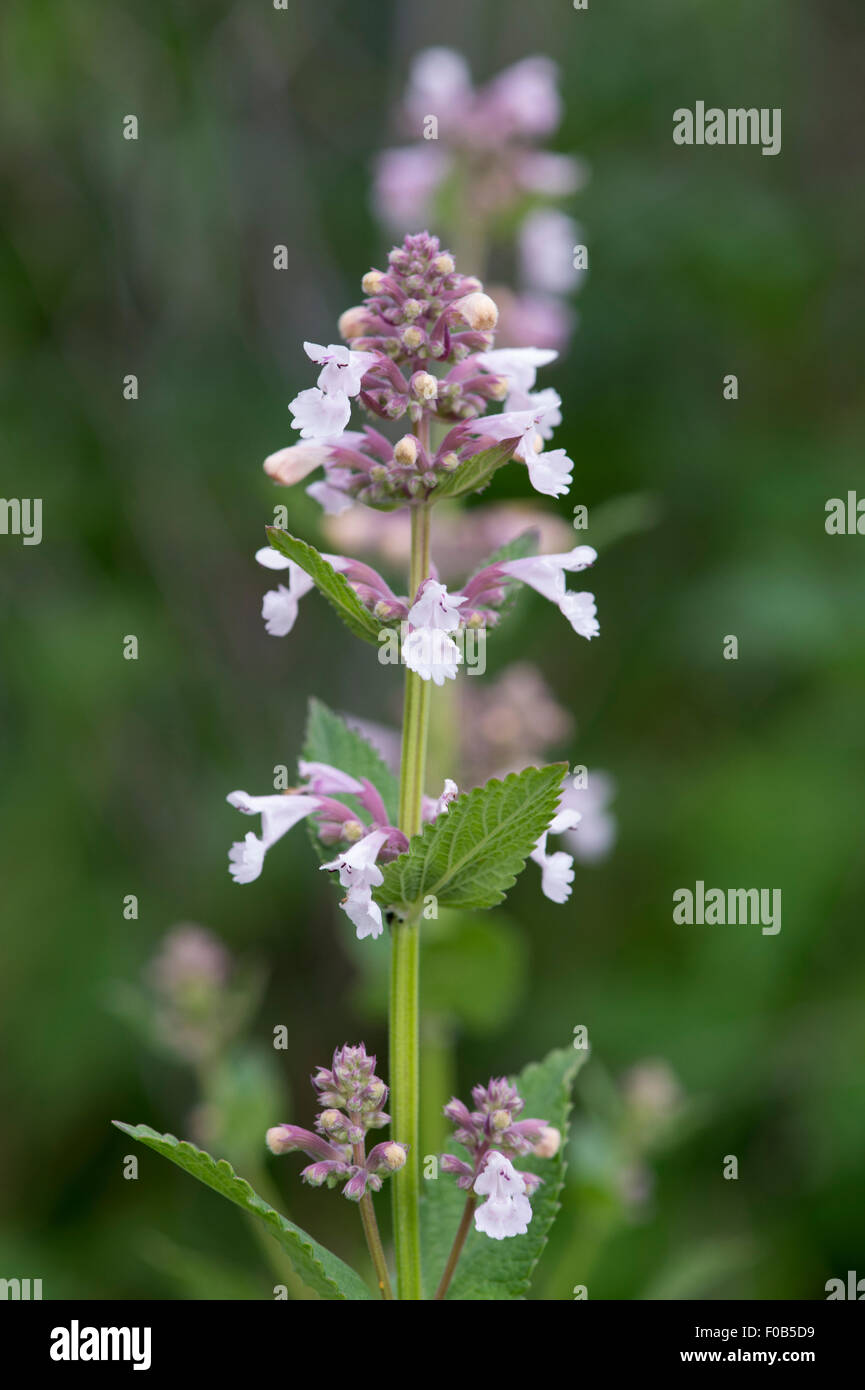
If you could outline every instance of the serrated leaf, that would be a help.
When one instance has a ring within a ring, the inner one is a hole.
[[[353,634],[375,645],[380,645],[379,634],[387,624],[374,617],[364,605],[343,575],[332,566],[313,546],[275,527],[268,526],[266,532],[271,546],[304,569],[320,592],[329,602]]]
[[[288,1255],[297,1274],[309,1288],[327,1300],[370,1300],[372,1295],[366,1284],[353,1269],[280,1214],[256,1194],[248,1182],[236,1175],[231,1165],[225,1160],[217,1160],[187,1141],[181,1141],[171,1134],[160,1134],[145,1124],[134,1126],[114,1121],[116,1127],[165,1157],[201,1182],[260,1220]]]
[[[442,473],[439,482],[430,496],[430,502],[445,498],[451,499],[482,490],[488,486],[497,469],[507,463],[513,455],[514,450],[519,442],[519,437],[501,442],[472,456],[463,462],[452,473]]]
[[[440,905],[467,908],[488,908],[500,903],[522,869],[526,859],[555,814],[567,765],[560,763],[508,775],[503,781],[494,779],[452,802],[447,813],[443,814],[410,841],[408,850],[385,867],[383,883],[373,894],[380,905],[396,907],[404,916],[422,907],[425,898],[432,894]]]
[[[526,1234],[495,1241],[472,1227],[446,1297],[447,1301],[517,1300],[525,1298],[534,1270],[547,1242],[550,1229],[559,1209],[566,1164],[566,1138],[574,1078],[588,1053],[570,1048],[553,1050],[541,1063],[528,1065],[513,1081],[525,1101],[524,1118],[543,1118],[562,1132],[563,1140],[555,1157],[545,1160],[530,1155],[516,1162],[515,1167],[536,1173],[544,1182],[531,1197],[533,1215]],[[428,1297],[432,1297],[442,1273],[468,1196],[448,1174],[441,1172],[437,1178],[426,1182],[422,1206],[422,1245],[424,1278]],[[461,1158],[459,1145],[452,1146]]]
[[[309,700],[303,755],[306,760],[326,763],[359,779],[367,778],[381,794],[391,823],[396,824],[398,800],[398,782],[396,777],[369,741],[362,735],[349,727],[343,719],[318,700],[313,698]]]

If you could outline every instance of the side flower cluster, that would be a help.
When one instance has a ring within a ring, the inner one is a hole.
[[[502,1078],[491,1078],[487,1086],[475,1086],[472,1091],[473,1110],[455,1097],[444,1107],[444,1115],[454,1123],[454,1138],[468,1153],[468,1161],[451,1154],[443,1154],[441,1162],[443,1170],[455,1175],[458,1187],[487,1199],[474,1212],[476,1230],[498,1240],[526,1232],[533,1215],[529,1199],[543,1180],[535,1174],[516,1169],[510,1158],[534,1153],[539,1157],[552,1157],[560,1142],[559,1132],[542,1119],[520,1118],[525,1104],[515,1087]]]
[[[343,1196],[358,1203],[368,1192],[379,1192],[384,1179],[405,1166],[407,1146],[394,1141],[378,1143],[366,1154],[366,1138],[369,1131],[386,1127],[390,1118],[383,1109],[389,1089],[375,1073],[376,1058],[367,1054],[363,1043],[356,1046],[345,1045],[334,1053],[331,1068],[320,1068],[311,1079],[320,1109],[313,1132],[295,1125],[281,1124],[267,1130],[266,1145],[276,1155],[299,1151],[314,1160],[301,1173],[302,1180],[314,1186],[342,1186]]]
[[[303,819],[314,817],[318,840],[325,846],[344,846],[333,860],[321,866],[322,871],[338,874],[340,885],[347,890],[341,905],[355,927],[358,938],[379,936],[383,929],[381,908],[372,897],[372,890],[384,881],[380,864],[389,862],[409,847],[406,835],[390,822],[382,796],[368,778],[356,778],[330,765],[301,759],[297,767],[304,782],[292,790],[255,797],[242,790],[231,792],[226,800],[244,814],[261,816],[261,835],[248,832],[242,841],[234,842],[229,852],[229,869],[234,881],[243,885],[259,878],[267,850]],[[446,812],[458,789],[449,778],[439,799],[425,803],[425,819],[432,820]],[[345,801],[345,797],[355,798],[359,811]]]

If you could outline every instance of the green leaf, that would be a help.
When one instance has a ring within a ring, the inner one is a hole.
[[[429,497],[432,502],[445,498],[454,498],[482,490],[487,487],[497,469],[507,463],[511,458],[519,440],[516,436],[513,440],[504,441],[474,455],[463,462],[452,473],[443,473],[438,484]]]
[[[269,526],[266,530],[269,542],[273,548],[293,561],[306,571],[320,592],[330,603],[353,634],[375,645],[380,645],[379,634],[386,623],[374,617],[361,601],[344,576],[339,572],[312,546],[275,527]]]
[[[260,1220],[288,1255],[297,1274],[309,1288],[328,1300],[368,1300],[373,1297],[367,1286],[354,1270],[267,1204],[246,1181],[236,1175],[231,1165],[225,1160],[216,1160],[206,1152],[170,1134],[161,1135],[146,1125],[131,1126],[114,1120],[117,1128],[164,1156],[206,1185]]]
[[[525,1298],[536,1265],[546,1245],[549,1232],[560,1207],[560,1196],[565,1177],[568,1120],[571,1106],[573,1079],[588,1053],[571,1048],[553,1050],[542,1063],[529,1065],[513,1080],[525,1102],[523,1118],[544,1118],[564,1136],[557,1155],[544,1161],[531,1155],[517,1161],[514,1166],[536,1173],[544,1182],[531,1197],[533,1215],[526,1234],[495,1241],[472,1227],[446,1297],[448,1301],[513,1300]],[[422,1240],[424,1276],[428,1298],[433,1295],[444,1268],[468,1196],[448,1173],[441,1172],[437,1178],[426,1181],[422,1209]],[[459,1157],[464,1156],[457,1145],[453,1146]]]
[[[391,823],[396,824],[398,801],[398,782],[396,777],[369,741],[359,733],[351,729],[342,718],[314,697],[309,702],[303,756],[306,760],[327,763],[358,779],[367,778],[381,794]]]
[[[531,767],[518,774],[512,773],[502,781],[494,779],[452,802],[447,813],[443,814],[410,841],[408,850],[385,867],[383,883],[373,894],[381,905],[394,907],[405,916],[421,908],[426,897],[433,895],[440,905],[467,908],[490,908],[503,900],[506,890],[512,887],[527,858],[555,814],[567,765],[560,762],[540,769]]]

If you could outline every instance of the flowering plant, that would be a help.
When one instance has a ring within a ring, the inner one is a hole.
[[[391,1299],[394,1289],[372,1199],[392,1177],[397,1298],[518,1297],[524,1293],[555,1213],[565,1168],[562,1144],[577,1056],[573,1049],[553,1053],[514,1082],[498,1077],[472,1091],[473,1110],[455,1098],[445,1105],[458,1153],[424,1159],[426,1228],[421,1259],[419,952],[422,923],[443,907],[487,909],[501,902],[530,858],[540,867],[542,892],[556,904],[568,900],[574,873],[568,852],[548,849],[548,838],[574,830],[580,819],[563,789],[564,764],[526,768],[459,794],[457,779],[448,778],[437,797],[428,797],[425,776],[431,686],[456,679],[468,633],[482,640],[502,622],[515,589],[526,585],[556,605],[576,634],[590,640],[599,632],[593,593],[568,589],[567,577],[595,563],[591,546],[537,556],[532,532],[493,553],[453,593],[438,579],[430,530],[437,503],[483,491],[496,471],[513,462],[539,493],[556,498],[568,490],[573,465],[562,448],[546,448],[561,417],[559,395],[536,387],[536,372],[556,355],[534,347],[495,349],[497,306],[478,280],[462,274],[434,235],[410,235],[391,251],[386,270],[372,269],[363,277],[364,301],[339,319],[343,344],[303,345],[319,376],[289,406],[300,441],[269,456],[264,467],[275,483],[289,487],[318,474],[306,489],[331,515],[359,505],[380,513],[404,508],[410,513],[412,546],[406,593],[395,594],[376,569],[351,557],[324,553],[275,526],[256,560],[287,581],[265,594],[262,611],[268,633],[286,637],[296,622],[299,600],[315,588],[331,603],[353,635],[395,655],[406,670],[399,781],[362,736],[314,701],[295,785],[262,795],[231,791],[228,802],[261,823],[231,847],[228,866],[236,884],[248,884],[262,873],[266,854],[298,822],[308,822],[325,871],[341,888],[341,905],[360,939],[389,937],[391,958],[389,1090],[363,1045],[341,1047],[312,1080],[321,1108],[313,1131],[288,1123],[270,1127],[266,1144],[277,1155],[301,1150],[312,1160],[301,1175],[308,1184],[336,1187],[358,1207],[381,1295]],[[229,1167],[192,1146],[139,1125],[132,1133],[268,1223],[306,1284],[327,1298],[364,1298],[370,1293],[360,1276],[262,1201]],[[395,442],[374,425],[348,429],[355,405],[384,426],[402,421]],[[390,1124],[392,1137],[367,1148],[368,1132]],[[519,1243],[515,1257],[503,1262],[495,1253],[504,1239]]]

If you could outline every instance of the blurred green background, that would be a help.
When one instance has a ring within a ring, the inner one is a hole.
[[[308,1074],[338,1043],[363,1039],[385,1059],[385,1031],[364,1000],[375,989],[302,833],[283,840],[257,883],[241,890],[228,880],[225,851],[241,831],[224,795],[236,786],[260,793],[299,752],[307,696],[384,723],[399,717],[398,683],[314,596],[284,642],[266,637],[258,612],[266,583],[251,558],[276,502],[289,505],[289,529],[321,542],[320,513],[300,489],[275,495],[259,460],[291,440],[286,402],[312,379],[300,343],[333,339],[338,312],[359,299],[358,277],[388,249],[369,207],[371,158],[395,137],[391,114],[414,52],[433,42],[462,49],[480,80],[529,52],[560,61],[565,118],[554,147],[587,158],[593,178],[573,202],[591,257],[571,353],[543,378],[561,392],[576,482],[559,515],[638,492],[656,499],[658,524],[604,548],[593,575],[603,635],[590,646],[570,636],[553,607],[529,597],[489,649],[493,675],[515,660],[536,662],[576,726],[554,755],[613,772],[619,843],[605,862],[579,870],[569,905],[547,904],[530,869],[510,896],[501,925],[523,943],[507,1001],[456,1027],[458,1088],[519,1067],[588,1026],[594,1053],[579,1082],[571,1184],[535,1293],[560,1300],[588,1281],[590,1298],[821,1298],[827,1278],[865,1270],[862,871],[865,654],[861,538],[825,535],[825,500],[862,486],[862,158],[856,111],[862,14],[855,0],[622,0],[615,5],[357,1],[271,7],[268,0],[59,0],[50,6],[7,0],[2,18],[2,495],[44,499],[44,540],[37,548],[0,536],[3,964],[0,1276],[42,1277],[45,1297],[269,1297],[274,1278],[241,1215],[145,1150],[137,1183],[121,1175],[129,1143],[108,1125],[113,1116],[184,1134],[198,1093],[191,1071],[146,1045],[115,1007],[177,921],[203,922],[265,980],[246,1037],[256,1082],[235,1081],[266,1122],[312,1120]],[[679,1080],[684,1112],[649,1159],[653,1190],[626,1201],[616,1166],[620,1077],[645,1058],[662,1059]],[[676,148],[672,110],[698,101],[783,108],[783,150]],[[783,931],[674,926],[672,891],[695,883],[782,888]],[[361,1265],[360,1226],[337,1194],[301,1188],[293,1158],[267,1165],[293,1219]],[[528,497],[517,469],[498,474],[496,498]],[[738,374],[740,400],[722,399],[722,376]],[[269,1047],[275,1024],[288,1026],[288,1053]],[[120,138],[127,112],[141,121],[137,143]],[[122,400],[125,374],[139,376],[140,399]],[[138,635],[139,660],[122,659],[124,635]],[[272,269],[276,243],[289,246],[289,269]],[[739,636],[738,662],[720,655],[728,633]],[[739,1181],[721,1178],[727,1154],[739,1157]],[[138,920],[122,916],[127,894],[139,896]]]

